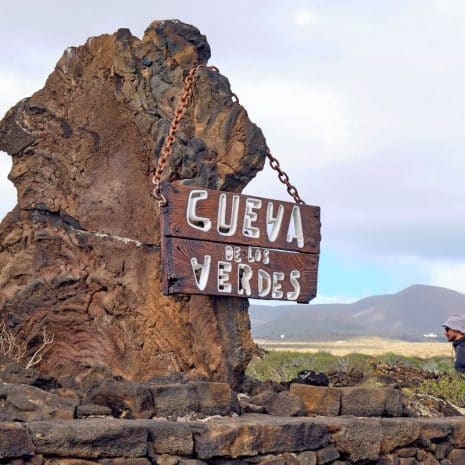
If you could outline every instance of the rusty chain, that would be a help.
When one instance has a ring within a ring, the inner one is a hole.
[[[204,68],[219,72],[218,68],[214,66],[198,65],[190,70],[184,81],[183,89],[179,98],[172,122],[158,161],[155,173],[152,177],[152,181],[155,186],[153,193],[154,197],[159,201],[160,206],[165,206],[167,203],[166,199],[161,192],[161,187],[162,175],[169,157],[173,151],[172,146],[176,139],[176,133],[193,92],[193,88],[197,73],[200,69]],[[290,183],[289,176],[280,167],[280,163],[271,153],[267,146],[266,155],[273,170],[277,171],[279,180],[285,185],[290,196],[294,199],[297,204],[306,204],[301,198],[295,186]],[[231,93],[235,103],[239,104],[239,100],[236,94]]]

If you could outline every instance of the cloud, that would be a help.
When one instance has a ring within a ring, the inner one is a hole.
[[[457,262],[452,262],[440,261],[442,262],[431,263],[429,272],[431,276],[430,281],[430,285],[445,287],[465,294],[465,282],[464,278],[465,274],[465,261]]]
[[[82,43],[90,36],[128,27],[139,36],[152,19],[177,18],[195,25],[208,37],[213,53],[211,63],[220,66],[254,122],[262,128],[272,152],[276,156],[305,201],[322,207],[323,237],[322,247],[368,266],[370,262],[386,269],[386,284],[400,275],[398,282],[453,282],[454,274],[463,273],[465,225],[465,165],[462,160],[465,149],[465,60],[465,5],[462,0],[430,0],[399,2],[360,0],[356,2],[249,1],[238,0],[231,9],[212,1],[202,2],[203,8],[176,0],[162,4],[141,0],[137,8],[123,3],[104,1],[92,5],[93,15],[89,16],[90,0],[62,2],[45,0],[39,4],[21,1],[3,6],[0,49],[3,59],[0,68],[0,113],[41,87],[65,47]],[[291,200],[271,169],[267,167],[247,188],[248,193]],[[9,210],[15,202],[14,190],[6,179],[10,161],[0,153],[0,207]],[[346,288],[340,290],[342,280],[323,288],[325,295],[349,294]],[[354,295],[360,295],[368,278],[357,268],[359,285],[351,280]]]
[[[358,296],[358,297],[342,295],[337,295],[331,296],[318,294],[311,302],[311,304],[329,304],[336,303],[349,304],[355,302],[366,296]]]
[[[0,67],[0,117],[1,119],[8,109],[14,105],[20,100],[30,95],[43,86],[43,79],[24,74],[14,69],[9,69],[4,67]]]
[[[304,147],[312,147],[311,164],[323,164],[332,163],[351,154],[356,143],[356,135],[351,131],[350,124],[351,119],[349,114],[345,95],[337,88],[331,88],[322,82],[280,77],[269,77],[257,79],[242,79],[234,83],[233,88],[240,88],[240,101],[248,110],[249,115],[259,126],[266,128],[264,132],[272,151],[285,154],[287,159],[293,162],[304,161],[305,153]]]
[[[315,11],[310,9],[307,7],[301,7],[291,12],[290,16],[292,23],[298,27],[303,28],[307,28],[318,23],[318,16]]]

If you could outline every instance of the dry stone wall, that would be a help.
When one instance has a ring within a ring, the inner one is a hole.
[[[334,416],[318,416],[307,407],[319,403],[322,397],[315,394],[326,389],[333,393],[336,388],[318,388],[292,384],[289,391],[278,392],[266,390],[254,395],[236,394],[227,383],[193,382],[133,382],[116,378],[108,378],[82,386],[81,391],[55,384],[53,379],[31,377],[31,382],[40,383],[49,390],[23,384],[0,382],[0,464],[21,465],[132,465],[355,465],[465,465],[465,418],[461,416],[437,418],[408,418],[393,415],[406,415],[399,390],[389,388],[340,388],[340,398],[354,398],[354,403],[348,402],[343,416],[340,409]],[[365,408],[361,411],[359,402],[363,397]],[[309,404],[312,393],[316,395],[313,403]],[[264,413],[249,413],[255,409]]]
[[[204,464],[221,465],[355,465],[463,465],[465,461],[465,422],[464,418],[431,419],[332,417],[274,417],[257,414],[249,414],[239,417],[208,418],[202,421],[171,421],[164,419],[131,420],[98,418],[62,421],[35,421],[24,423],[0,422],[0,463],[15,465],[31,464],[38,465],[152,465],[200,465]]]

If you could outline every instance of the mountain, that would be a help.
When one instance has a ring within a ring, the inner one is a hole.
[[[350,304],[320,304],[268,306],[262,305],[250,305],[252,333],[255,338],[278,340],[283,333],[288,341],[326,340],[360,336],[381,336],[407,340],[425,340],[424,334],[435,333],[441,335],[443,330],[441,324],[451,313],[465,313],[465,295],[445,288],[425,285],[413,285],[395,294],[371,296]]]

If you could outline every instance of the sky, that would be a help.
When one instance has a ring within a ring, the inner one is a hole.
[[[394,293],[413,284],[431,284],[465,292],[465,2],[461,0],[296,0],[200,1],[115,0],[21,1],[0,0],[0,118],[18,101],[40,89],[66,47],[83,44],[87,38],[127,27],[139,38],[153,19],[178,19],[196,26],[207,37],[213,53],[209,63],[225,74],[252,120],[262,129],[271,150],[307,204],[321,206],[322,236],[317,298],[312,302],[351,302],[368,295]],[[247,187],[245,193],[292,201],[268,165]],[[0,151],[0,219],[16,205],[16,191],[7,176],[12,164],[8,155]]]

